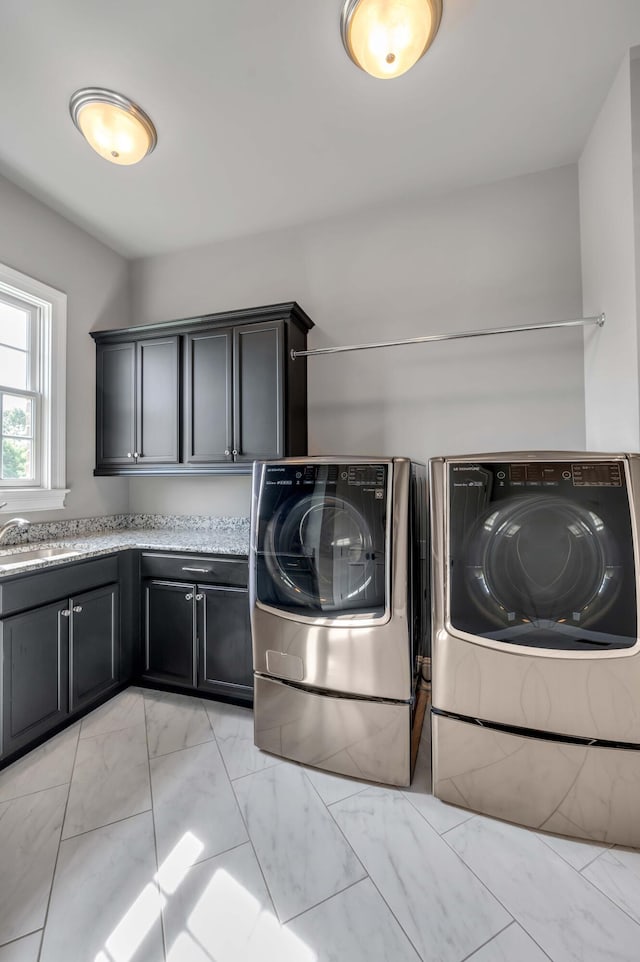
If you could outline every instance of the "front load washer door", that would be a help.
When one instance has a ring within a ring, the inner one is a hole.
[[[449,465],[449,530],[450,618],[453,629],[510,644],[558,650],[600,650],[631,647],[636,643],[636,600],[632,533],[623,461],[580,463],[548,462]]]
[[[304,615],[327,615],[331,617],[366,611],[371,617],[383,617],[386,609],[386,550],[389,481],[387,464],[285,464],[266,466],[260,496],[256,553],[256,593],[258,602],[269,607]]]

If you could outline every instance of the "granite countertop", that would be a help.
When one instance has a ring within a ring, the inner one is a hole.
[[[34,571],[74,561],[100,556],[119,550],[132,548],[247,557],[249,549],[249,527],[247,519],[213,519],[216,526],[208,526],[203,523],[189,527],[163,525],[162,527],[115,527],[106,525],[101,531],[98,523],[90,525],[93,530],[75,530],[72,537],[54,537],[13,545],[0,545],[0,578]],[[16,565],[22,555],[46,549],[53,549],[65,553],[56,557],[35,559]],[[54,533],[64,534],[62,530]]]

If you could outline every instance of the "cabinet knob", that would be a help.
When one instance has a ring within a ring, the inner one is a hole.
[[[136,459],[142,455],[138,452],[136,450],[133,454],[134,458],[136,458]]]
[[[197,593],[195,596],[195,600],[197,601],[201,601],[202,600],[204,596],[203,593]]]
[[[127,453],[127,458],[132,458],[133,456],[134,455],[130,452]]]
[[[185,599],[189,601],[193,599],[193,593],[191,592],[185,594]]]
[[[82,606],[80,605],[74,605],[73,608],[73,612],[76,613],[80,613],[82,610]]]
[[[233,452],[232,451],[234,457],[238,455],[239,453],[240,452],[236,449],[234,449]]]
[[[60,611],[61,616],[66,618],[70,617],[71,613],[72,612],[68,609],[64,609]]]
[[[225,449],[224,453],[227,457],[231,455],[231,453],[230,449]]]

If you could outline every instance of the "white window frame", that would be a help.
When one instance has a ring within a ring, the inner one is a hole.
[[[2,514],[10,513],[62,509],[69,490],[66,486],[66,362],[67,296],[62,292],[7,266],[0,264],[0,296],[5,295],[35,310],[32,316],[37,328],[34,340],[37,347],[37,358],[34,362],[39,364],[38,388],[40,403],[36,405],[38,443],[36,476],[37,482],[0,483],[0,503],[7,502],[0,510]]]

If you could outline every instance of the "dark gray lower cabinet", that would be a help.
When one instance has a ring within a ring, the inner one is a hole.
[[[69,607],[70,653],[70,710],[74,711],[85,707],[119,684],[119,591],[115,584],[82,594],[70,599]]]
[[[2,755],[7,756],[33,742],[63,722],[72,713],[91,704],[119,683],[119,637],[118,586],[114,584],[0,620],[0,639],[2,654]]]
[[[144,596],[145,600],[144,631],[145,653],[144,676],[150,681],[156,680],[182,687],[220,693],[251,701],[253,689],[251,640],[247,589],[241,588],[209,586],[152,580],[145,582]]]
[[[3,707],[3,754],[9,754],[40,737],[65,719],[68,713],[68,638],[67,623],[61,612],[65,609],[63,604],[55,603],[5,619],[0,623],[3,663],[2,703]]]
[[[248,593],[244,589],[199,586],[198,637],[198,688],[218,693],[228,691],[230,686],[242,686],[251,694],[253,683],[253,668],[250,635]]]
[[[195,681],[194,606],[195,588],[189,585],[151,580],[145,584],[144,598],[145,608],[144,640],[145,648],[144,673],[147,677],[182,686],[194,687]]]

